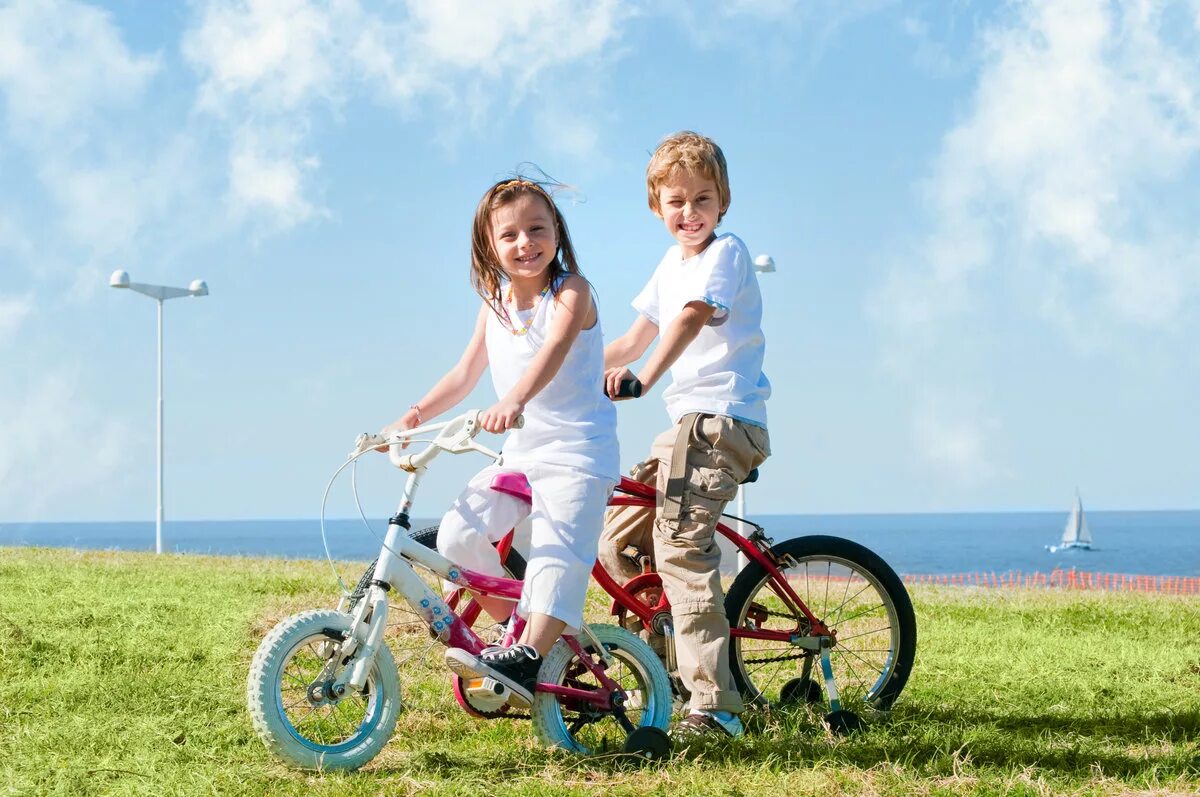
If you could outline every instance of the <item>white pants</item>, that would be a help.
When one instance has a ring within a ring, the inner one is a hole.
[[[596,555],[606,509],[615,481],[571,468],[534,463],[521,463],[520,467],[486,467],[473,478],[442,519],[437,536],[439,552],[458,566],[492,576],[504,576],[498,553],[492,545],[528,516],[530,523],[530,544],[523,590],[516,610],[523,618],[532,613],[544,614],[566,623],[569,633],[580,629],[587,586]],[[525,474],[532,489],[532,504],[489,488],[497,473],[519,471]]]

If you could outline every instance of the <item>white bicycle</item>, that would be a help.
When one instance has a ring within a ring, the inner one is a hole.
[[[335,610],[310,610],[285,618],[266,635],[252,659],[246,696],[254,727],[270,751],[290,765],[308,769],[356,769],[373,759],[390,739],[403,706],[398,667],[387,640],[389,595],[394,590],[412,612],[400,644],[421,643],[426,655],[439,643],[478,654],[487,644],[472,627],[481,610],[466,590],[515,601],[520,597],[522,581],[470,572],[408,536],[410,512],[420,483],[433,459],[443,452],[458,454],[476,452],[500,461],[502,456],[477,443],[478,412],[472,411],[445,422],[425,425],[388,438],[360,434],[349,460],[335,474],[377,446],[388,445],[391,462],[409,474],[397,513],[390,520],[377,563]],[[586,754],[615,749],[655,760],[671,752],[666,730],[672,707],[671,687],[664,666],[650,647],[636,636],[616,626],[585,624],[579,637],[564,635],[544,658],[529,715],[518,715],[509,708],[507,687],[489,678],[465,679],[447,672],[455,697],[468,714],[484,718],[529,716],[536,735],[544,744]],[[503,633],[501,644],[511,644],[521,633],[523,621],[515,615]],[[410,440],[430,443],[419,453],[403,454],[400,444]],[[446,597],[435,589],[439,578],[458,586]],[[492,488],[506,490],[502,476]],[[411,656],[403,665],[420,666]],[[432,440],[417,440],[435,432]]]

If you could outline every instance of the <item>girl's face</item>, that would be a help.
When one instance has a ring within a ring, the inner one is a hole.
[[[514,200],[492,210],[490,219],[492,234],[492,245],[500,266],[513,281],[531,280],[544,274],[555,256],[557,249],[557,240],[553,213],[541,197],[527,193],[518,195]]]

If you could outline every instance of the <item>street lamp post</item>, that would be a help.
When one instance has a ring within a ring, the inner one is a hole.
[[[754,261],[754,270],[761,274],[772,273],[776,271],[774,260],[770,255],[763,254],[756,257]],[[739,485],[737,497],[737,513],[739,518],[746,518],[746,491],[747,485]],[[738,556],[738,571],[744,568],[748,562],[747,556],[739,551]],[[744,537],[748,530],[748,526],[739,521],[738,530]]]
[[[110,276],[110,288],[126,288],[155,299],[157,304],[158,377],[157,384],[157,501],[155,554],[162,554],[162,530],[164,517],[163,482],[163,307],[164,300],[187,296],[199,297],[208,295],[209,291],[205,282],[201,280],[193,280],[187,289],[130,282],[128,273],[120,269]]]

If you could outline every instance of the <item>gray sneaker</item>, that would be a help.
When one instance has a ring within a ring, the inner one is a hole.
[[[738,715],[730,715],[728,721],[712,713],[700,712],[690,714],[673,727],[670,734],[675,741],[682,742],[696,741],[706,738],[737,738],[743,735],[744,727]]]

